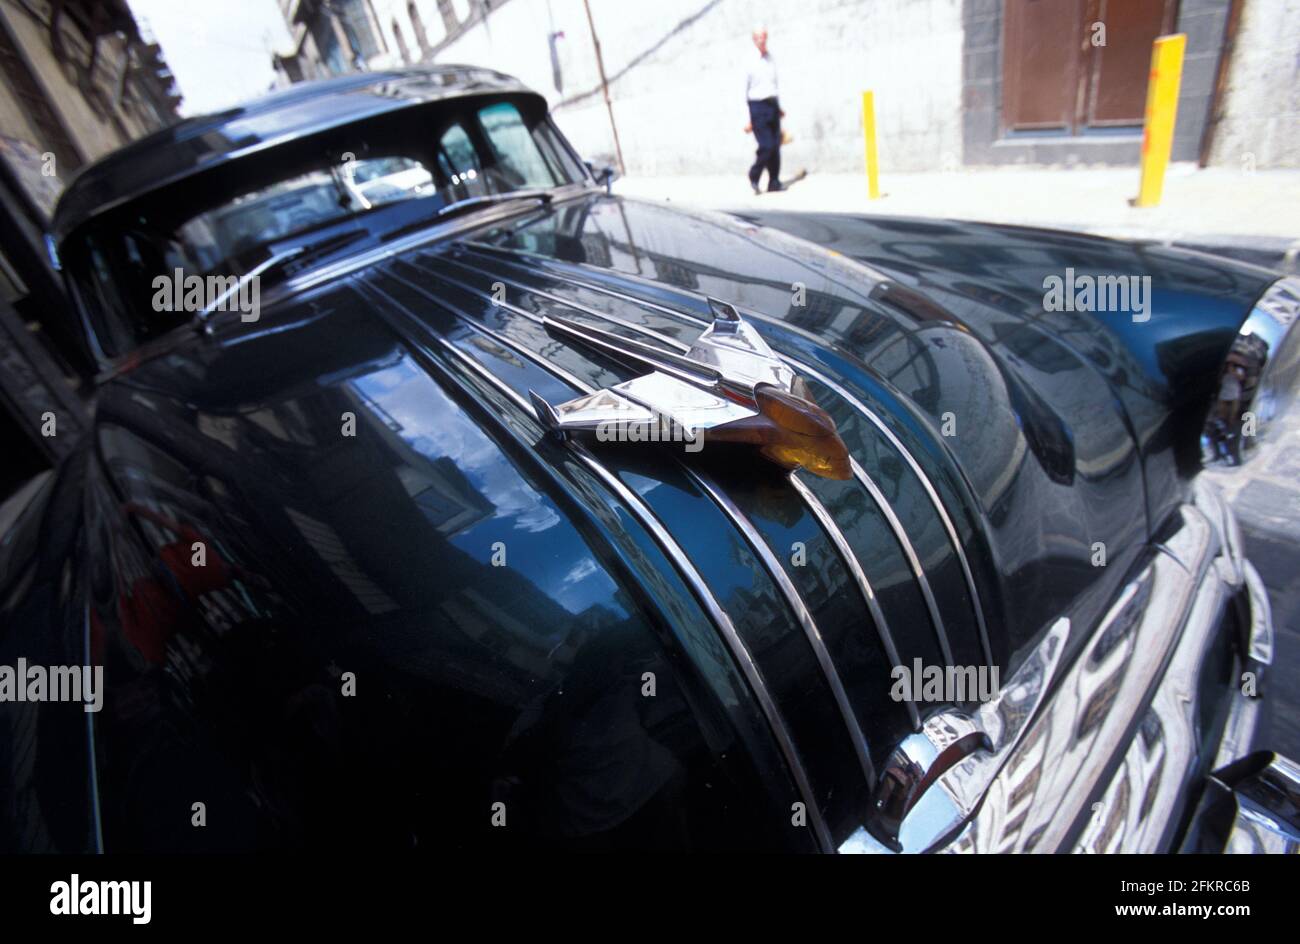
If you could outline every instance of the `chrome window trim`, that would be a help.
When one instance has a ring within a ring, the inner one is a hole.
[[[264,310],[327,282],[333,281],[422,245],[525,213],[546,210],[546,206],[522,207],[509,203],[502,205],[492,205],[463,217],[456,217],[441,224],[431,219],[429,228],[399,239],[388,245],[376,247],[284,281],[272,287],[260,303]],[[100,385],[146,360],[167,352],[192,336],[193,322],[188,319],[159,335],[132,347],[124,353],[111,356],[103,350],[99,334],[85,313],[84,300],[73,279],[69,279],[74,286],[76,315],[92,347],[91,353],[97,368],[93,383]],[[582,184],[573,184],[554,190],[551,206],[586,195],[588,188]],[[208,319],[209,332],[216,330],[217,324]]]
[[[546,212],[557,205],[586,196],[589,192],[588,185],[581,183],[562,185],[551,191],[552,198],[549,204],[523,206],[513,203],[486,206],[483,210],[456,217],[439,224],[436,218],[431,218],[429,227],[395,240],[390,244],[362,252],[326,267],[314,270],[281,284],[276,293],[264,301],[264,307],[279,300],[281,294],[295,294],[422,246],[443,239],[517,216],[532,213]]]
[[[624,502],[674,563],[723,637],[751,687],[770,727],[804,804],[820,849],[832,853],[835,847],[802,760],[783,717],[760,670],[729,617],[681,546],[671,536],[666,527],[641,499],[595,458],[583,444],[571,439],[566,441],[579,460]],[[421,325],[422,333],[433,337],[441,346],[512,402],[535,423],[535,412],[528,400],[447,339]],[[503,346],[531,359],[538,355],[480,325],[485,334]],[[438,304],[468,323],[475,320],[440,299]],[[575,377],[579,389],[590,388]],[[538,365],[554,371],[554,366],[542,362]]]
[[[466,81],[495,83],[495,87],[475,87],[443,88],[435,95],[411,96],[385,94],[376,96],[372,107],[365,114],[335,111],[315,122],[283,124],[271,135],[250,141],[242,135],[232,138],[230,124],[245,120],[264,119],[282,109],[305,105],[332,95],[356,90],[371,91],[380,82],[396,81],[399,86],[416,71],[408,68],[371,73],[353,73],[345,85],[340,77],[331,78],[332,88],[308,89],[298,86],[296,100],[281,98],[279,102],[248,102],[239,108],[247,113],[231,121],[222,119],[221,113],[197,116],[180,122],[181,135],[164,148],[192,149],[200,139],[210,137],[221,142],[204,162],[165,174],[161,179],[87,207],[57,208],[50,228],[60,243],[79,227],[129,202],[187,180],[200,173],[219,168],[311,135],[337,131],[348,125],[402,112],[426,110],[451,100],[467,102],[501,96],[532,100],[536,108],[545,109],[545,98],[512,77],[491,70],[455,65],[442,66],[430,64],[421,70],[433,74],[461,73]],[[71,182],[67,190],[77,199],[87,180],[100,188],[105,182],[102,172]],[[68,212],[78,214],[67,220]]]

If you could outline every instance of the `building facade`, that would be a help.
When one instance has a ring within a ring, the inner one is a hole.
[[[0,453],[7,457],[0,472],[0,499],[21,480],[68,452],[83,424],[82,396],[92,365],[80,356],[81,347],[58,276],[44,244],[44,232],[63,183],[84,165],[130,141],[175,121],[180,97],[157,44],[141,32],[124,0],[0,0]]]
[[[615,125],[629,174],[707,174],[731,172],[750,150],[742,82],[753,27],[765,24],[778,68],[790,163],[835,173],[857,170],[862,162],[861,91],[874,90],[882,169],[900,172],[1011,164],[1056,165],[1135,164],[1139,160],[1152,41],[1174,31],[1188,36],[1173,153],[1174,160],[1265,168],[1300,166],[1300,0],[807,0],[796,5],[780,0],[660,0],[652,5],[613,0],[330,0],[284,2],[305,23],[310,11],[333,10],[335,23],[369,25],[370,36],[353,44],[354,62],[365,69],[433,61],[483,65],[516,75],[547,96],[559,123],[588,158],[613,158]],[[594,51],[599,43],[605,82]]]
[[[8,139],[22,141],[56,157],[59,176],[64,179],[85,164],[126,143],[176,120],[180,96],[158,45],[141,32],[125,0],[0,0],[0,128]]]
[[[291,48],[275,55],[273,63],[282,85],[360,70],[376,70],[430,62],[465,32],[486,21],[488,15],[504,3],[479,0],[277,0],[294,41]]]

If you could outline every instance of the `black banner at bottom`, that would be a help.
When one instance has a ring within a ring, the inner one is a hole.
[[[701,916],[701,902],[712,924],[724,913],[737,924],[788,910],[791,916],[853,914],[868,926],[916,921],[929,933],[971,930],[971,922],[1033,922],[1040,930],[1114,923],[1180,929],[1195,921],[1218,932],[1291,917],[1297,902],[1297,867],[1292,857],[902,857],[825,860],[761,857],[675,858],[484,858],[465,853],[433,857],[332,855],[239,857],[59,856],[0,857],[0,914],[7,931],[41,926],[89,931],[112,927],[130,932],[239,930],[281,926],[332,930],[475,914],[495,928],[513,918],[525,922],[561,912],[580,921],[605,907],[658,922],[672,915],[679,929]]]

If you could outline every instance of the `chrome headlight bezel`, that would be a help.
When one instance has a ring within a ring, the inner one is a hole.
[[[1239,466],[1257,454],[1271,427],[1290,409],[1300,382],[1300,296],[1300,278],[1286,277],[1276,280],[1258,300],[1243,323],[1222,366],[1201,436],[1203,464],[1208,467],[1229,468]]]

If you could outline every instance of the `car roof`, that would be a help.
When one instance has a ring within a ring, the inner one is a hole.
[[[357,74],[298,84],[221,112],[188,118],[118,149],[81,170],[64,191],[55,210],[51,227],[56,241],[61,241],[84,222],[121,204],[199,172],[302,135],[324,131],[375,116],[444,99],[483,94],[522,93],[542,99],[513,77],[488,69],[459,65],[449,65]]]

